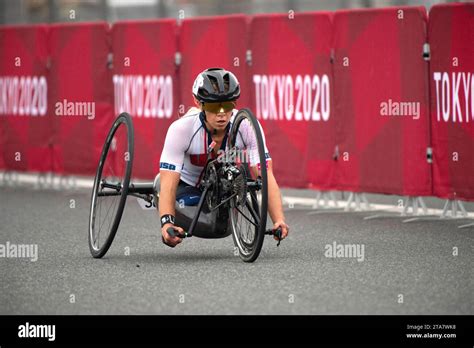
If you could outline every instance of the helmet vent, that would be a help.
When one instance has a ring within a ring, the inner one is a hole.
[[[209,79],[213,88],[215,93],[219,93],[220,92],[219,90],[217,78],[216,78],[213,76],[208,76]]]
[[[223,76],[224,84],[224,89],[226,93],[229,92],[229,82],[230,78],[228,73],[227,73]]]

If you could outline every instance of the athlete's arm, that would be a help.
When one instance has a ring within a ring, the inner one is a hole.
[[[160,173],[160,184],[159,207],[159,211],[160,217],[166,214],[170,214],[175,216],[175,203],[176,193],[180,178],[180,173],[175,172],[167,170],[161,170]],[[176,246],[177,244],[181,243],[182,239],[176,236],[170,236],[167,231],[168,227],[173,227],[179,234],[183,234],[184,230],[181,228],[170,223],[166,223],[161,229],[161,234],[166,244],[172,247]]]
[[[285,238],[288,234],[289,230],[289,226],[285,223],[285,219],[283,211],[282,201],[281,194],[279,187],[275,178],[273,174],[272,166],[272,162],[273,161],[269,160],[267,169],[268,187],[268,208],[269,214],[274,224],[273,229],[282,228],[282,238]]]
[[[176,193],[180,178],[180,173],[167,170],[160,170],[160,182],[159,205],[159,212],[160,216],[167,214],[175,216],[175,207]]]
[[[176,121],[169,126],[160,160],[160,188],[158,209],[160,217],[167,214],[175,216],[175,207],[176,193],[180,178],[180,172],[184,161],[184,157],[186,149],[186,142],[188,138],[186,135],[186,128],[184,123]],[[184,232],[182,228],[175,226],[170,223],[166,223],[161,229],[161,233],[165,241],[168,245],[173,247],[181,242],[181,238],[176,236],[172,237],[166,232],[167,228],[172,227],[180,233]]]

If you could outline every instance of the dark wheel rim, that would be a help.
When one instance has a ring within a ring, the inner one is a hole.
[[[98,258],[103,257],[108,250],[116,234],[124,209],[128,192],[133,161],[133,128],[130,116],[126,113],[123,113],[118,116],[110,130],[103,148],[95,178],[92,192],[89,223],[89,245],[92,256]]]
[[[245,193],[246,199],[238,197],[232,200],[230,210],[231,225],[234,242],[239,250],[240,257],[247,262],[252,262],[256,260],[262,248],[266,225],[268,197],[267,188],[267,173],[263,139],[260,128],[256,119],[250,111],[246,109],[242,109],[237,114],[231,131],[230,144],[231,148],[245,154],[251,165],[247,162],[240,163],[236,163],[236,167],[241,171],[241,175],[244,175],[248,188]]]

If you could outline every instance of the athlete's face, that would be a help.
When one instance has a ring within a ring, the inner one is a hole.
[[[232,116],[232,112],[235,107],[235,102],[209,103],[201,103],[193,96],[194,101],[196,106],[205,112],[206,116],[206,122],[210,131],[216,130],[218,133],[222,134],[229,123]]]
[[[230,121],[232,115],[232,111],[226,112],[221,112],[215,113],[207,111],[205,111],[206,116],[206,120],[208,124],[211,128],[216,130],[219,132],[224,131]]]

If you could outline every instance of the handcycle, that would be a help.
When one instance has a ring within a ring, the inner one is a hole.
[[[185,206],[180,202],[176,202],[176,225],[182,227],[186,232],[180,238],[188,238],[194,236],[205,238],[223,238],[232,234],[235,245],[238,249],[240,258],[246,262],[254,262],[258,257],[262,248],[265,235],[273,235],[280,244],[282,229],[266,229],[268,201],[267,169],[262,132],[256,118],[249,109],[241,109],[236,113],[228,139],[228,149],[223,156],[212,159],[213,141],[207,150],[207,159],[202,178],[198,186],[202,192],[197,206]],[[151,206],[157,207],[159,202],[159,173],[153,182],[131,182],[134,153],[134,131],[131,116],[125,112],[117,117],[106,138],[101,154],[94,181],[91,198],[88,241],[91,254],[95,258],[102,258],[110,247],[118,230],[128,196],[133,196],[143,200]],[[172,236],[177,233],[172,227],[166,230]]]

